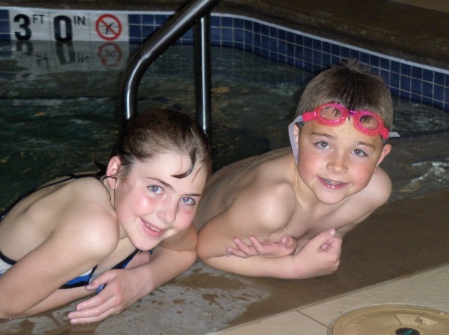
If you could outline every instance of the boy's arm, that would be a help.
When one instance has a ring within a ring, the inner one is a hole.
[[[262,277],[270,277],[288,279],[301,279],[330,274],[338,268],[340,256],[342,240],[335,235],[335,230],[331,229],[321,233],[312,239],[296,254],[287,256],[274,258],[262,256],[254,256],[246,258],[235,256],[222,256],[203,259],[204,263],[212,267],[225,271],[247,276]]]
[[[198,255],[205,264],[220,270],[248,276],[262,276],[284,278],[304,278],[331,273],[338,267],[341,244],[341,238],[334,237],[335,231],[321,233],[295,254],[275,258],[262,255],[245,258],[231,255],[226,249],[233,245],[235,238],[239,237],[245,244],[249,245],[251,236],[262,242],[273,234],[281,232],[291,219],[295,208],[295,199],[294,194],[290,193],[291,188],[282,186],[280,187],[274,186],[269,188],[271,192],[254,192],[250,189],[241,191],[228,208],[213,217],[205,223],[199,233],[199,240],[197,249]]]
[[[187,230],[174,236],[170,239],[165,241],[155,249],[150,259],[144,257],[149,254],[143,253],[144,259],[142,263],[133,268],[129,268],[121,270],[111,270],[106,272],[94,280],[86,289],[93,291],[102,285],[107,284],[103,290],[97,295],[77,305],[76,311],[69,313],[68,316],[72,324],[95,322],[103,320],[111,315],[120,313],[139,299],[150,292],[181,274],[193,265],[196,259],[196,253],[195,249],[197,240],[197,233],[191,225]]]

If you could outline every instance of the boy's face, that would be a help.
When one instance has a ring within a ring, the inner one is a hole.
[[[295,124],[294,133],[298,146],[298,169],[300,180],[315,196],[320,202],[331,204],[338,203],[347,197],[360,191],[367,186],[378,166],[391,149],[389,144],[384,145],[380,136],[367,136],[356,129],[353,123],[353,118],[347,118],[344,123],[338,126],[331,126],[321,125],[314,121],[306,122],[301,129]]]

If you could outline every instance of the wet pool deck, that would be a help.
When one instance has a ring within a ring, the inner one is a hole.
[[[215,271],[198,262],[185,274],[143,298],[123,313],[98,324],[72,327],[66,322],[64,316],[74,305],[40,316],[0,324],[0,333],[37,333],[68,334],[79,332],[85,334],[205,334],[249,323],[243,327],[230,330],[229,334],[284,334],[326,334],[329,319],[320,320],[320,315],[326,312],[320,306],[325,302],[334,302],[338,299],[346,299],[345,305],[335,307],[330,319],[334,319],[346,311],[364,305],[359,299],[365,299],[365,304],[388,303],[415,304],[449,310],[441,286],[435,288],[433,281],[438,280],[438,284],[449,288],[448,261],[449,213],[446,208],[449,203],[449,189],[417,198],[396,201],[383,206],[345,238],[340,269],[330,276],[304,280],[281,280],[261,278],[247,278]],[[268,0],[224,0],[216,10],[251,16],[314,34],[425,64],[449,69],[449,14],[389,1],[366,1],[346,0],[342,1]],[[0,6],[53,7],[84,9],[177,9],[182,1],[154,1],[144,4],[136,0],[121,1],[117,0],[76,1],[62,0],[52,3],[28,0],[0,1]],[[360,292],[379,299],[352,298]],[[303,308],[312,310],[311,314],[302,313]],[[425,295],[415,295],[419,290]]]

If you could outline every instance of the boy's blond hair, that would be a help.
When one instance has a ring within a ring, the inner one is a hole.
[[[304,113],[310,111],[323,104],[328,103],[337,103],[351,110],[369,110],[379,115],[382,119],[386,128],[391,131],[393,120],[393,104],[390,92],[380,77],[369,72],[355,61],[349,61],[341,65],[333,66],[329,69],[324,71],[312,79],[307,85],[301,96],[296,112],[295,117]]]

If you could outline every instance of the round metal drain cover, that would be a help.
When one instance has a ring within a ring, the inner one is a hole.
[[[382,305],[357,310],[347,314],[338,319],[330,330],[329,335],[434,335],[449,334],[449,315],[448,313],[427,308],[397,305]]]

